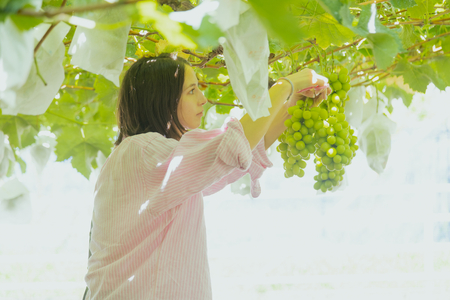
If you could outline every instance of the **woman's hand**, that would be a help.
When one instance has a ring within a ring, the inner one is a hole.
[[[291,80],[294,85],[294,92],[288,101],[289,103],[289,107],[295,105],[298,100],[303,99],[307,97],[314,100],[313,108],[317,106],[324,100],[325,100],[332,91],[330,87],[326,87],[328,84],[328,79],[323,76],[318,74],[313,70],[306,68],[298,72],[286,77]],[[300,93],[297,92],[305,89],[307,89]],[[315,89],[312,87],[319,87],[319,89]],[[323,87],[321,90],[320,87]]]

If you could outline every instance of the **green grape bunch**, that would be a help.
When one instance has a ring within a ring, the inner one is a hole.
[[[330,191],[342,182],[345,171],[344,167],[350,164],[358,149],[357,138],[346,120],[345,111],[345,104],[349,99],[347,93],[350,89],[348,70],[343,68],[337,73],[323,75],[328,78],[333,91],[318,107],[312,107],[313,99],[298,100],[296,105],[289,108],[288,112],[292,117],[285,121],[286,130],[278,139],[280,143],[277,149],[284,161],[285,178],[289,178],[295,175],[301,178],[305,175],[304,169],[308,160],[314,155],[315,168],[318,173],[314,178],[316,182],[313,188],[323,192]]]

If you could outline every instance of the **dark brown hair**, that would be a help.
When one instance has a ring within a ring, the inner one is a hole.
[[[144,57],[136,61],[126,72],[121,85],[118,100],[116,116],[118,125],[119,133],[115,146],[119,145],[125,137],[150,132],[156,132],[168,138],[173,138],[179,140],[181,136],[186,130],[181,124],[177,116],[177,112],[178,106],[182,93],[185,75],[185,65],[192,66],[189,62],[173,53],[163,53],[156,57]]]

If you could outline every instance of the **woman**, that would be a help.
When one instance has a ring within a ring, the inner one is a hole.
[[[122,83],[119,97],[117,115],[120,132],[116,143],[116,147],[103,166],[95,187],[88,271],[85,278],[88,288],[86,299],[186,299],[199,300],[212,298],[206,243],[206,234],[203,207],[203,197],[214,193],[248,173],[251,177],[251,192],[254,198],[261,194],[258,180],[266,168],[273,166],[264,152],[285,129],[284,122],[288,117],[287,108],[295,104],[297,95],[291,92],[326,83],[326,79],[307,69],[280,80],[269,89],[272,106],[269,110],[270,116],[253,121],[247,114],[239,120],[231,118],[222,128],[208,131],[196,129],[200,124],[206,99],[198,87],[198,81],[190,63],[174,54],[163,54],[158,57],[143,58],[134,63],[126,73]],[[316,97],[316,106],[330,91],[326,90]],[[291,95],[290,101],[284,102]]]

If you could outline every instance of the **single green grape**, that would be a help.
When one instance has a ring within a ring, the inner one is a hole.
[[[311,119],[315,121],[317,121],[319,118],[319,112],[315,111],[311,111]]]
[[[302,107],[304,106],[305,102],[304,100],[298,100],[296,103],[297,106]]]
[[[284,123],[285,126],[289,128],[290,127],[292,126],[292,121],[289,119],[287,119]]]
[[[307,149],[308,148],[303,148],[305,149],[300,150],[300,156],[301,154],[302,158],[306,158],[305,159],[309,157],[309,153]]]
[[[346,144],[350,144],[351,141],[349,137],[347,137],[344,139],[344,143]]]
[[[338,154],[343,154],[345,151],[345,147],[341,144],[342,145],[338,145],[336,149]]]
[[[355,129],[350,129],[349,132],[352,136],[353,135],[355,131],[353,130]]]
[[[303,142],[304,140],[305,144],[310,144],[312,141],[312,137],[311,135],[307,135],[303,137]]]
[[[337,132],[341,131],[343,128],[341,123],[335,123],[333,126],[333,127],[335,130]]]
[[[332,147],[331,147],[325,152],[327,152],[327,156],[331,158],[333,158],[337,153],[336,149]]]
[[[347,95],[346,91],[342,89],[336,92],[336,93],[339,97],[339,99],[343,101],[346,97]]]
[[[324,165],[328,165],[332,163],[333,162],[332,159],[333,158],[331,158],[326,155],[321,158],[322,162]]]
[[[301,150],[303,150],[306,146],[304,142],[302,141],[297,141],[295,145],[296,149]]]
[[[344,129],[342,130],[337,133],[338,136],[344,139],[347,138],[348,134],[348,130]]]
[[[321,144],[320,149],[325,152],[327,152],[329,148],[330,150],[331,146],[328,142],[325,142]]]
[[[298,164],[300,168],[304,169],[307,165],[305,161],[301,160],[297,162],[297,166]]]
[[[327,137],[327,140],[328,144],[332,145],[336,143],[336,137],[333,135],[331,135]]]
[[[321,119],[326,120],[328,117],[328,111],[325,109],[321,109],[319,115]]]
[[[340,157],[342,158],[342,159],[341,163],[345,165],[347,165],[349,162],[349,158],[344,155]]]
[[[346,83],[348,82],[344,83],[342,88],[343,88],[344,91],[348,92],[351,88],[351,87],[350,83]]]
[[[303,116],[303,111],[300,109],[295,109],[293,113],[293,116],[299,119],[301,119]]]
[[[327,136],[327,132],[325,128],[320,128],[322,129],[319,129],[317,133],[318,133],[319,137],[325,137]]]
[[[328,118],[328,123],[331,124],[335,124],[337,122],[337,118],[333,116],[332,116]]]
[[[331,163],[327,165],[327,169],[330,171],[334,171],[335,170],[335,166],[334,162],[331,162]]]
[[[335,169],[337,170],[341,170],[343,168],[343,164],[341,163],[335,163]]]
[[[339,123],[343,125],[341,126],[345,129],[349,127],[349,125],[348,121],[344,121],[346,120],[343,121]]]
[[[296,116],[292,116],[291,119],[292,123],[294,123],[300,121],[300,119],[295,117]]]
[[[336,82],[338,79],[338,74],[332,73],[334,74],[330,74],[329,80],[332,82]]]
[[[344,154],[347,158],[351,159],[353,156],[353,151],[351,149],[347,149],[345,150],[343,156]]]
[[[326,155],[326,152],[321,150],[322,149],[318,149],[316,152],[316,154],[318,157],[322,157]]]
[[[306,111],[303,112],[303,117],[306,121],[307,120],[311,118],[311,112],[306,110]]]
[[[301,123],[300,122],[296,122],[292,124],[292,128],[295,132],[296,131],[300,130],[301,126]]]
[[[334,179],[336,177],[336,173],[334,171],[330,171],[328,174],[328,176],[330,179]]]
[[[298,175],[300,170],[301,170],[299,166],[298,165],[294,165],[292,168],[292,170],[294,174],[294,175]]]
[[[308,134],[313,135],[316,131],[313,126],[310,128],[308,128]]]
[[[344,121],[346,117],[345,118],[345,114],[341,113],[338,113],[336,116],[338,122],[340,122]]]
[[[345,169],[341,169],[343,170],[340,170],[340,174],[341,176],[345,174]]]
[[[281,151],[286,151],[288,147],[288,144],[284,143],[280,143],[278,147],[279,147]]]
[[[340,73],[338,77],[339,82],[342,84],[349,82],[350,80],[349,76]]]
[[[326,188],[331,188],[332,186],[332,184],[330,180],[326,180],[323,184],[324,184]]]
[[[290,150],[291,156],[292,157],[294,157],[298,155],[299,154],[299,150],[294,147],[289,147],[288,153]]]
[[[307,147],[305,148],[307,148],[309,153],[311,154],[315,153],[315,148],[313,144],[309,144],[305,146]]]
[[[284,172],[286,178],[289,178],[293,176],[294,175],[292,170],[286,170],[285,173]]]
[[[342,89],[342,83],[339,81],[334,82],[332,83],[332,87],[334,91],[338,91]]]
[[[311,107],[309,106],[313,105],[314,101],[313,99],[307,99],[306,104],[307,107]]]
[[[323,122],[322,120],[319,120],[314,123],[314,128],[315,130],[319,130],[319,129],[323,128],[324,123]]]
[[[304,123],[307,128],[312,128],[314,125],[314,121],[311,119],[307,119]]]
[[[313,187],[315,190],[319,190],[322,184],[320,181],[317,181],[313,186]]]
[[[293,134],[293,138],[297,141],[300,141],[302,138],[302,134],[300,132],[296,132]]]
[[[290,146],[294,146],[296,143],[295,139],[293,137],[289,137],[288,139],[287,137],[287,142]]]
[[[308,134],[308,127],[304,126],[302,126],[300,130],[300,132],[303,136]]]
[[[328,135],[332,135],[336,132],[335,131],[333,127],[328,127],[327,130],[326,129]]]
[[[292,157],[289,157],[288,162],[290,164],[295,164],[296,163],[296,159]]]
[[[333,158],[333,162],[336,164],[337,163],[341,163],[342,160],[340,155],[336,154]]]
[[[334,116],[335,115],[338,113],[339,109],[336,107],[331,107],[330,111],[330,115]]]
[[[331,100],[332,102],[336,104],[340,103],[340,98],[338,94],[334,93],[333,95],[332,93]]]
[[[324,194],[327,190],[327,189],[325,185],[323,184],[322,183],[320,189]]]
[[[300,169],[298,174],[296,174],[297,176],[301,178],[305,175],[305,171],[302,169]]]
[[[323,180],[327,180],[328,178],[328,174],[326,173],[321,173],[320,175],[320,179]]]
[[[352,145],[356,144],[357,140],[357,137],[356,136],[352,136],[351,139],[350,144]]]

